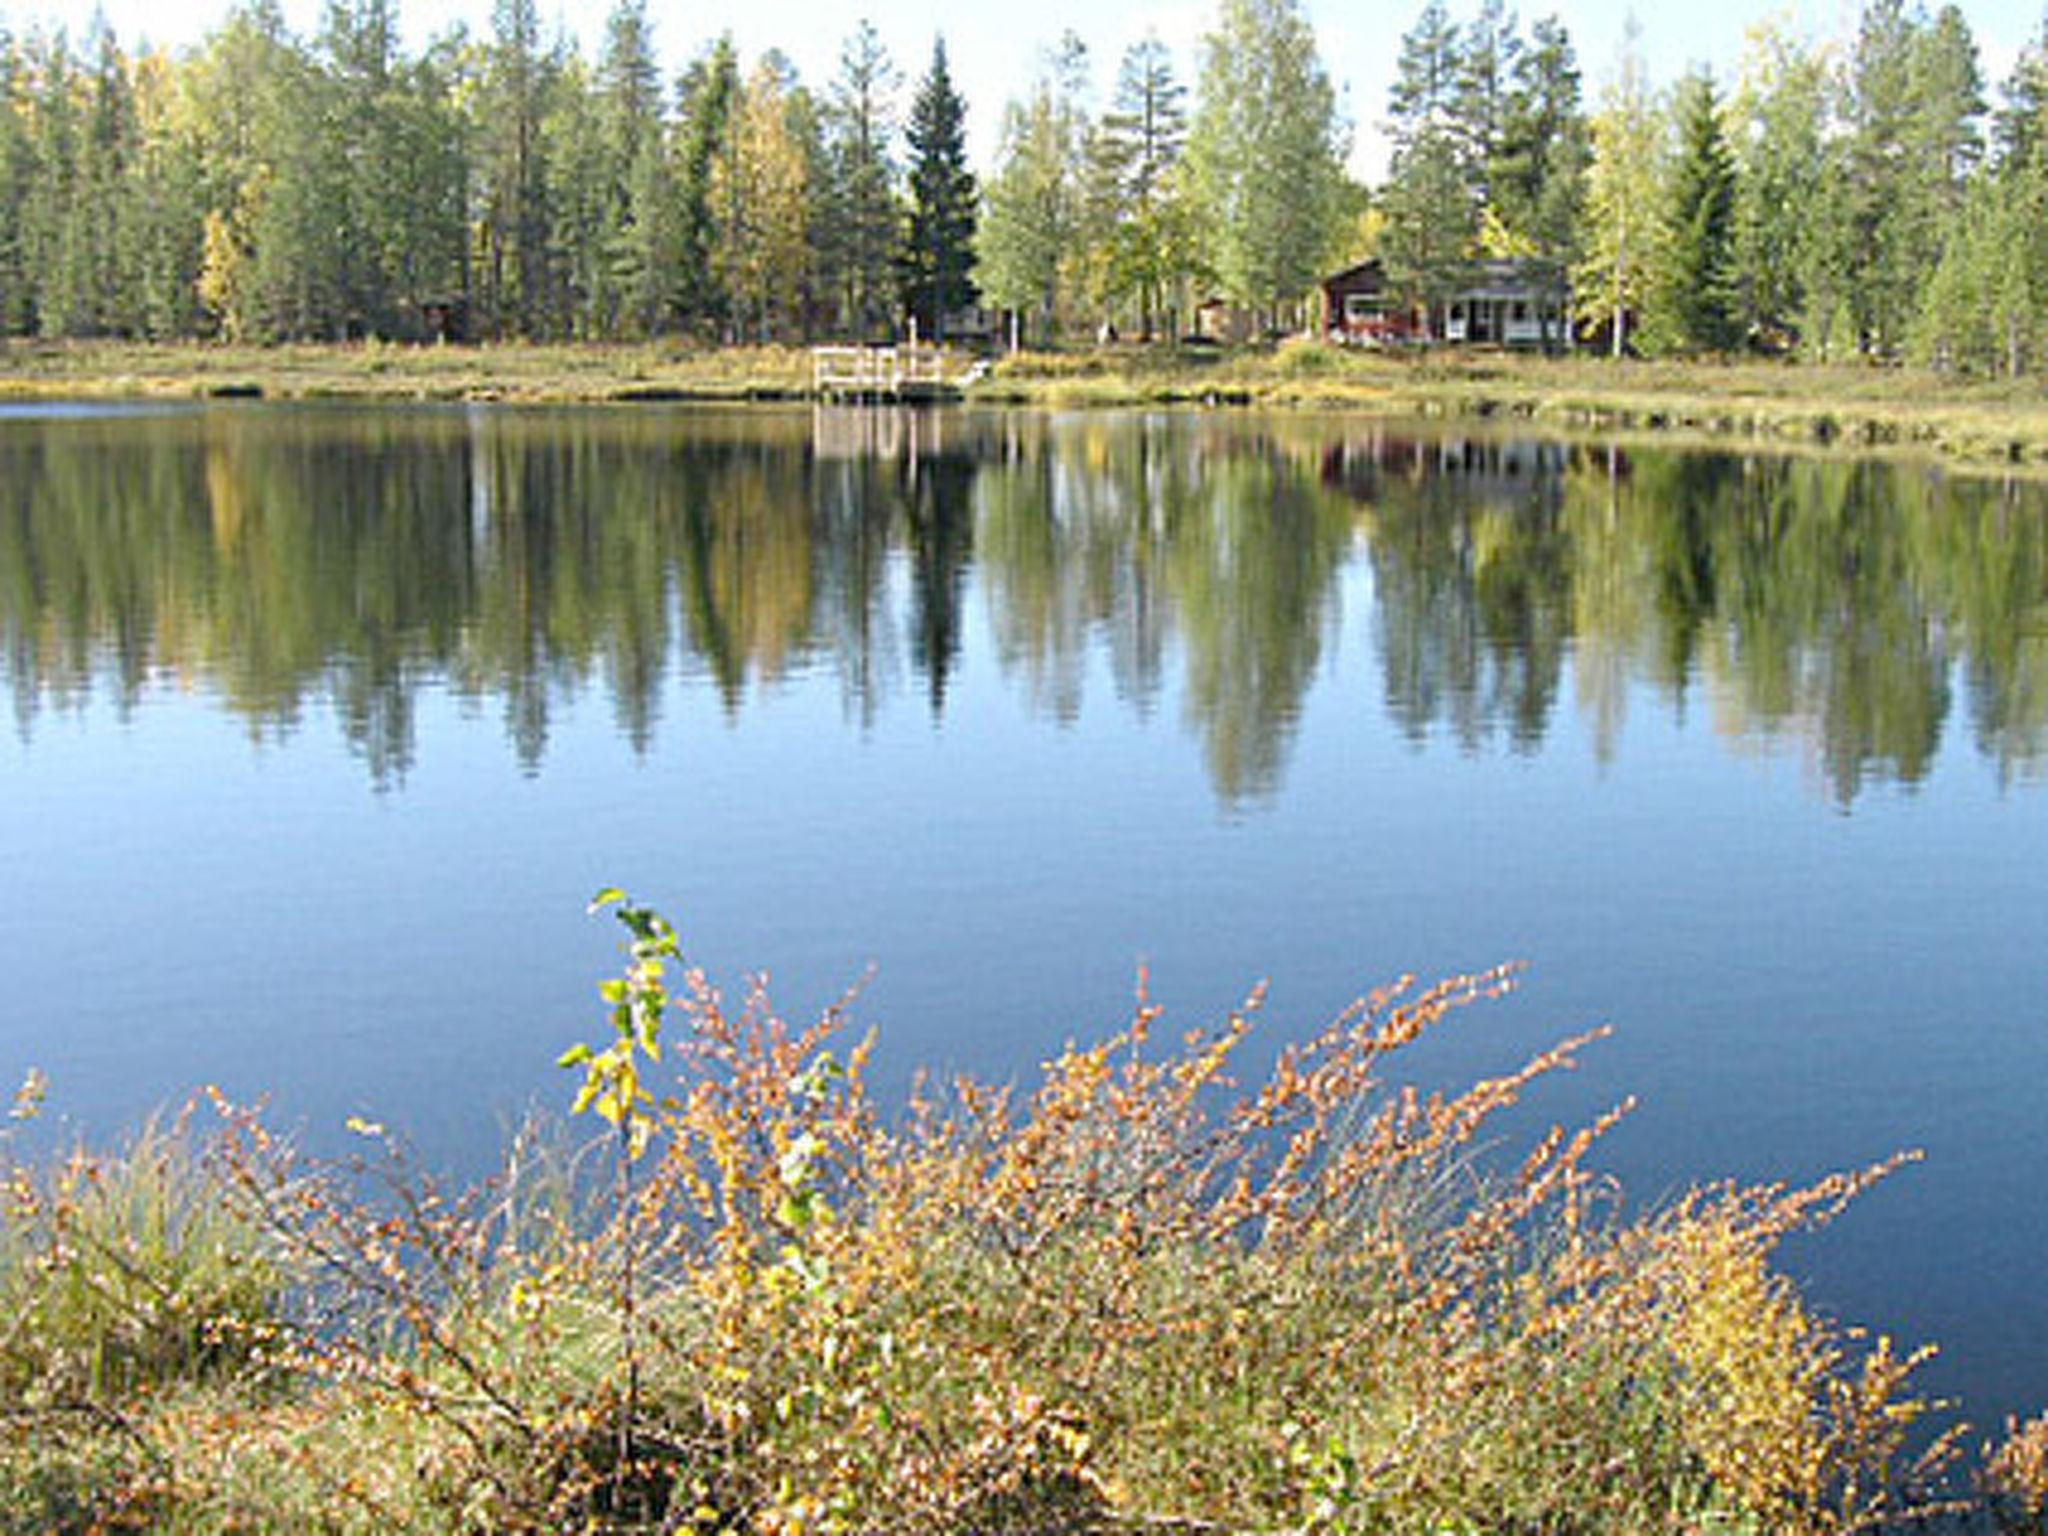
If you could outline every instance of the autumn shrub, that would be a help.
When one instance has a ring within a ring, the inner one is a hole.
[[[2004,1440],[1987,1450],[1980,1476],[1987,1503],[2001,1532],[2038,1533],[2048,1530],[2048,1414],[2024,1422],[2008,1421]]]
[[[1402,1086],[1402,1052],[1462,1008],[1511,987],[1509,970],[1377,992],[1240,1084],[1262,997],[1208,1031],[1174,1036],[1146,993],[1114,1039],[1059,1051],[1033,1087],[925,1083],[885,1112],[867,1087],[874,1037],[852,1038],[845,1005],[796,1027],[755,987],[734,1005],[683,960],[679,938],[658,915],[608,893],[630,933],[626,968],[603,987],[609,1035],[564,1055],[605,1134],[582,1149],[527,1131],[489,1184],[451,1191],[416,1169],[383,1127],[356,1122],[360,1155],[319,1163],[230,1106],[208,1156],[224,1216],[293,1277],[290,1296],[256,1310],[226,1306],[208,1336],[233,1340],[275,1385],[168,1418],[145,1411],[35,1468],[59,1498],[117,1510],[111,1484],[185,1529],[1043,1532],[1127,1528],[1390,1532],[1848,1532],[1912,1512],[1932,1464],[1907,1357],[1827,1324],[1770,1263],[1783,1235],[1823,1221],[1890,1165],[1800,1190],[1716,1187],[1636,1218],[1589,1165],[1601,1135],[1628,1106],[1578,1131],[1551,1130],[1516,1160],[1488,1149],[1503,1113],[1592,1044],[1577,1038],[1457,1095]],[[149,1457],[90,1461],[119,1433],[146,1440]]]

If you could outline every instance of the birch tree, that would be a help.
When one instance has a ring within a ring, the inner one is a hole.
[[[1189,183],[1206,263],[1226,295],[1276,321],[1305,295],[1321,275],[1342,211],[1344,140],[1333,89],[1318,57],[1314,34],[1297,0],[1223,0],[1216,25],[1203,41],[1201,71],[1187,153]]]
[[[1603,92],[1602,106],[1591,126],[1592,154],[1582,235],[1583,253],[1573,272],[1574,303],[1582,323],[1609,326],[1611,353],[1618,358],[1626,345],[1630,316],[1645,307],[1665,231],[1657,190],[1663,128],[1645,79],[1636,25],[1631,20],[1614,76]]]

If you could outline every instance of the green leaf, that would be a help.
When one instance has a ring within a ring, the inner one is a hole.
[[[618,887],[606,887],[597,892],[590,900],[586,909],[587,915],[594,915],[606,907],[627,900],[625,892]]]
[[[587,1044],[579,1043],[572,1046],[558,1057],[556,1065],[561,1068],[570,1068],[589,1062],[592,1058],[592,1050]]]

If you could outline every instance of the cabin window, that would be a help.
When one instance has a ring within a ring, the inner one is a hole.
[[[1525,322],[1528,318],[1528,306],[1525,300],[1515,300],[1512,306],[1511,320],[1515,322]]]
[[[1346,318],[1352,320],[1363,320],[1372,318],[1380,311],[1374,296],[1367,294],[1350,294],[1345,297],[1344,310]]]

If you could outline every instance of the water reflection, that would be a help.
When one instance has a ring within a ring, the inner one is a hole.
[[[0,652],[20,729],[100,695],[124,711],[157,686],[203,689],[262,738],[291,732],[313,703],[330,709],[378,784],[400,781],[420,751],[414,710],[422,687],[450,687],[499,712],[519,761],[540,768],[556,710],[600,688],[636,750],[656,741],[665,683],[682,667],[739,713],[757,691],[803,672],[835,673],[850,717],[870,724],[898,698],[943,716],[978,622],[1004,675],[1051,721],[1076,720],[1098,667],[1122,707],[1148,715],[1176,691],[1219,797],[1255,802],[1280,788],[1305,695],[1334,642],[1346,570],[1370,572],[1372,637],[1391,720],[1411,740],[1531,754],[1546,742],[1568,698],[1598,753],[1616,750],[1632,703],[1703,709],[1738,744],[1798,743],[1845,806],[1872,780],[1916,783],[1929,772],[1955,708],[2002,782],[2040,772],[2048,739],[2048,502],[2039,488],[1850,460],[1613,451],[1439,439],[1306,419],[775,412],[241,409],[179,415],[0,420]]]

